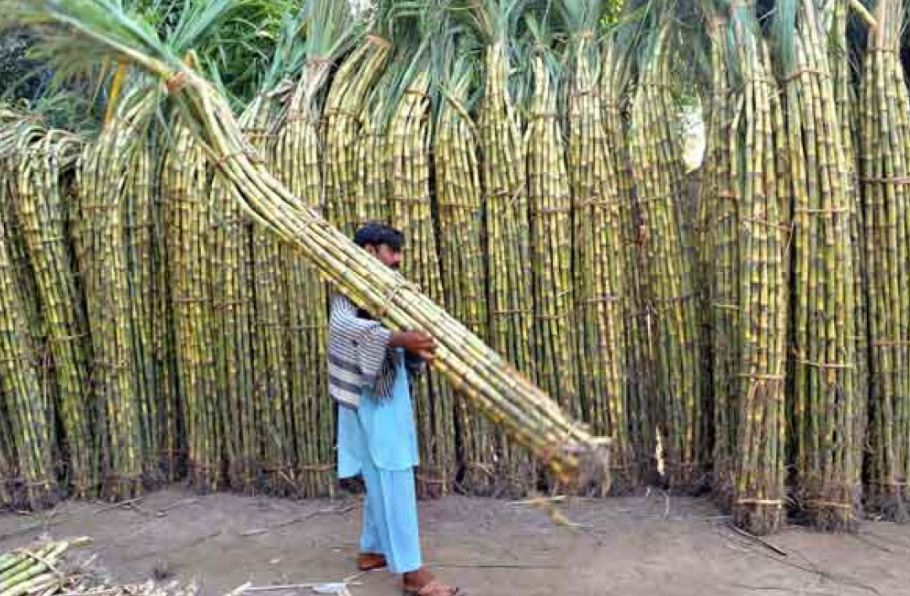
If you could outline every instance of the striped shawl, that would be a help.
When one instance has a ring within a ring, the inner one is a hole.
[[[363,390],[369,390],[369,394],[380,401],[390,399],[401,354],[388,346],[392,332],[373,319],[344,296],[336,293],[332,295],[329,324],[328,353],[329,392],[331,397],[342,405],[357,409]],[[424,370],[425,363],[421,358],[404,352],[405,364],[410,377]]]

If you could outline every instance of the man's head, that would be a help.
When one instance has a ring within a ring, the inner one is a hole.
[[[399,269],[401,260],[401,253],[404,241],[402,233],[396,229],[382,223],[367,223],[360,227],[354,235],[354,242],[371,254],[387,266],[393,269]]]

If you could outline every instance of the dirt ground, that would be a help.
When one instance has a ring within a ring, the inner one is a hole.
[[[708,500],[669,497],[657,490],[644,496],[603,500],[572,500],[561,509],[579,528],[555,527],[543,512],[518,503],[455,496],[419,504],[425,559],[443,579],[460,584],[471,596],[566,595],[679,596],[700,595],[910,595],[910,527],[867,521],[856,535],[828,535],[791,527],[763,543],[732,531],[728,520]],[[198,582],[204,595],[223,595],[248,582],[254,587],[340,581],[355,574],[352,562],[356,549],[361,511],[358,499],[299,501],[222,494],[199,496],[180,488],[171,488],[148,495],[131,505],[65,502],[50,512],[30,515],[6,514],[0,517],[0,550],[20,546],[45,533],[55,538],[89,536],[94,541],[84,548],[114,579],[132,582],[155,576]],[[352,595],[400,595],[398,579],[382,570],[357,577],[349,586]],[[313,593],[302,588],[255,592],[268,595]]]

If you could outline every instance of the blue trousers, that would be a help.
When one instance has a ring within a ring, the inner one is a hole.
[[[394,471],[376,469],[370,458],[362,459],[362,473],[366,487],[366,495],[363,508],[363,524],[360,545],[361,552],[377,553],[385,556],[390,572],[399,574],[418,570],[422,565],[419,540],[418,521],[413,469]]]

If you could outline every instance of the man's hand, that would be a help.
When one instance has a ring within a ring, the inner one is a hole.
[[[435,351],[436,347],[435,340],[424,331],[414,331],[401,331],[392,333],[389,343],[390,347],[401,347],[429,362],[435,358]]]
[[[417,352],[416,355],[428,363],[433,361],[435,358],[435,346],[432,350],[422,350]]]

